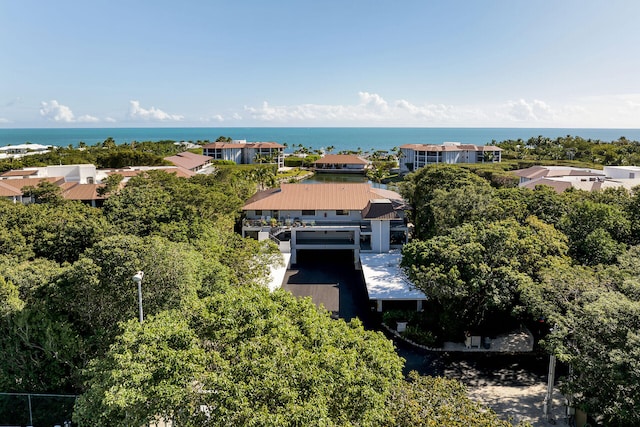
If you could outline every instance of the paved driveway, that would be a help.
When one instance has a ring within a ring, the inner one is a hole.
[[[285,275],[283,288],[298,296],[310,296],[317,305],[321,304],[336,316],[348,320],[357,317],[364,321],[368,317],[370,308],[365,285],[361,272],[354,269],[353,264],[353,253],[349,251],[300,251],[298,255],[298,263],[292,266]]]

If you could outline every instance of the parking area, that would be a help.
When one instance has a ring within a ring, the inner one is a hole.
[[[361,271],[355,270],[353,264],[353,252],[349,250],[338,251],[303,250],[298,253],[297,263],[287,270],[282,287],[297,296],[309,296],[317,305],[321,304],[335,316],[348,320],[358,317],[365,322],[370,312],[370,305]]]

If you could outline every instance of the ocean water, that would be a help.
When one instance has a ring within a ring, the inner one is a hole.
[[[533,137],[542,136],[552,138],[569,135],[610,142],[623,136],[630,140],[640,141],[640,129],[550,128],[322,128],[283,127],[229,128],[209,127],[207,128],[110,128],[0,129],[0,146],[23,144],[27,142],[37,144],[59,146],[77,145],[81,141],[89,145],[93,145],[111,137],[119,144],[132,142],[169,140],[180,141],[214,141],[220,136],[253,142],[268,141],[287,143],[290,151],[299,144],[315,149],[321,149],[331,146],[335,147],[334,152],[345,150],[355,151],[386,150],[408,143],[440,144],[446,141],[453,141],[470,144],[480,145],[520,138],[524,140]]]

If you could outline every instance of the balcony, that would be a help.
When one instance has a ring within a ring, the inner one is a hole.
[[[371,232],[371,226],[369,222],[365,221],[352,221],[302,220],[298,219],[290,220],[283,220],[277,219],[261,220],[244,219],[242,223],[244,229],[250,230],[269,231],[273,229],[289,229],[312,228],[318,230],[341,230],[359,228],[361,232]]]

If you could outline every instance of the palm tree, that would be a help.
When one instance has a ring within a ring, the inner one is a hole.
[[[381,167],[379,167],[374,164],[372,168],[367,172],[367,176],[370,180],[375,182],[379,184],[380,183],[385,179],[389,177],[390,175],[389,170],[385,168]]]
[[[114,148],[116,147],[116,143],[114,139],[112,137],[108,137],[102,144],[103,148],[107,148],[109,149]]]

